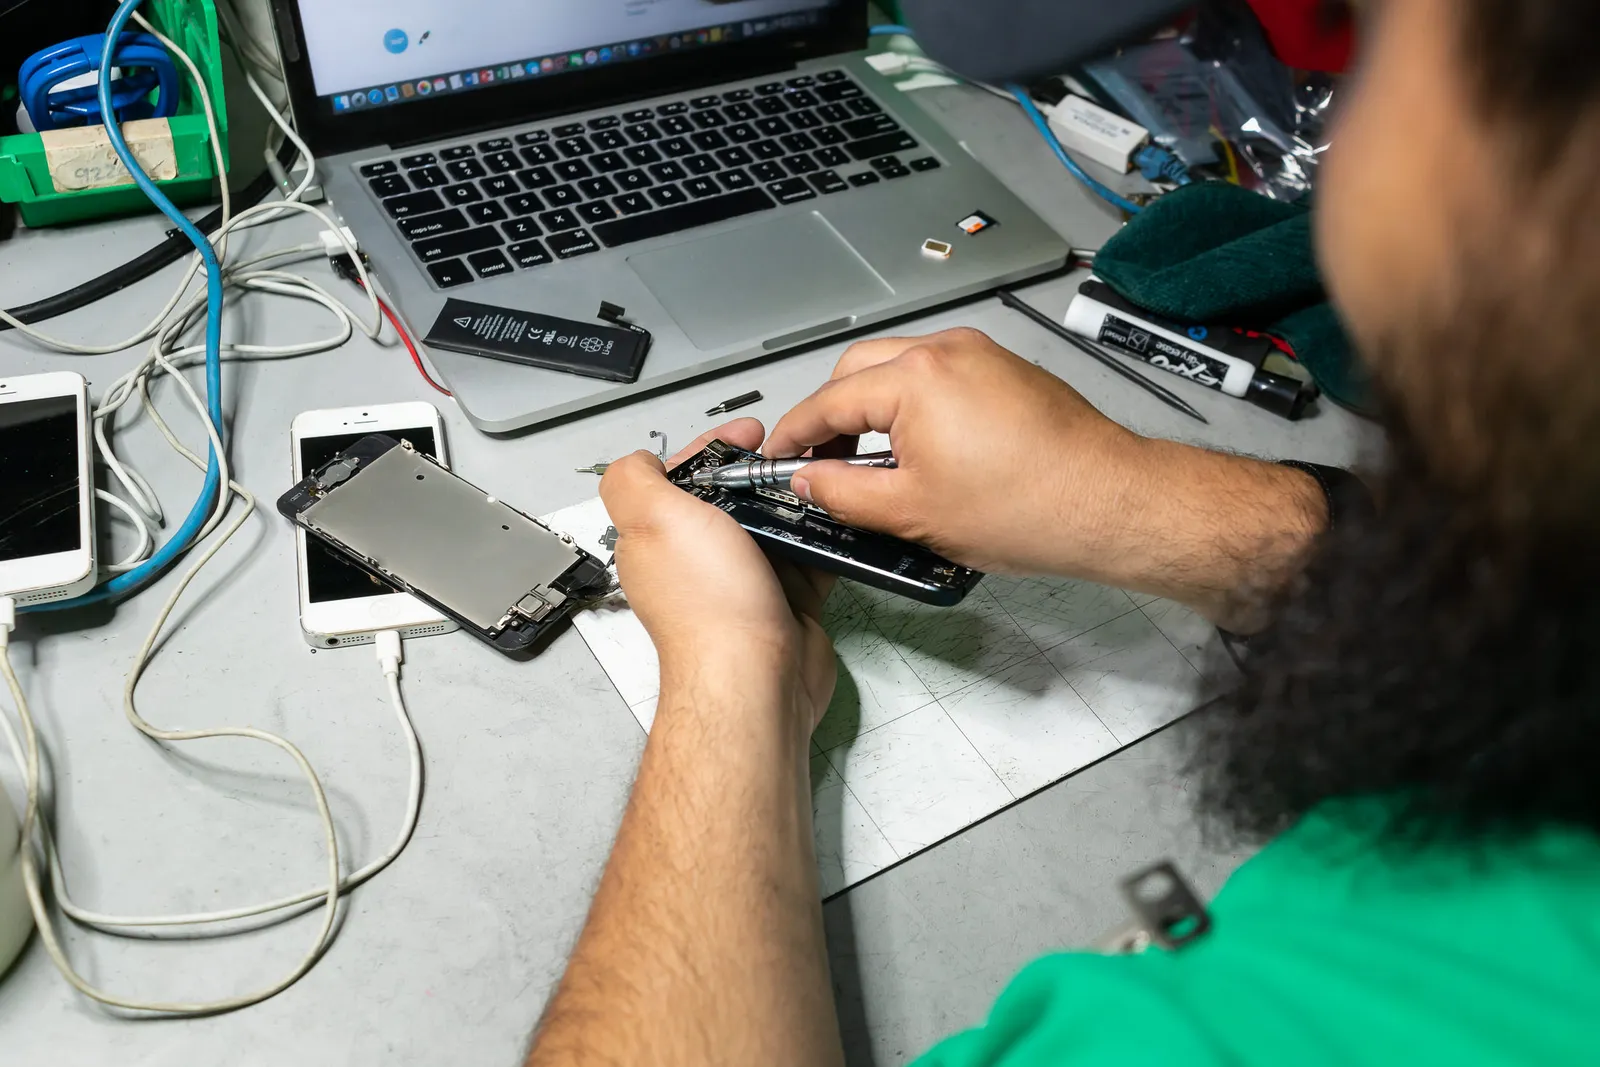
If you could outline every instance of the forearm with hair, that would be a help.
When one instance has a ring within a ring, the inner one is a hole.
[[[1278,464],[1161,440],[1142,440],[1115,506],[1119,516],[1105,536],[1111,548],[1102,559],[1102,571],[1084,577],[1181,602],[1220,627],[1241,634],[1254,633],[1267,624],[1270,603],[1303,566],[1310,547],[1329,522],[1326,497],[1312,476]]]
[[[784,687],[764,678],[747,685],[699,672],[676,676],[669,669],[641,769],[611,857],[580,940],[530,1053],[529,1067],[590,1064],[815,1066],[842,1063],[842,1049],[829,982],[811,825],[808,744]]]

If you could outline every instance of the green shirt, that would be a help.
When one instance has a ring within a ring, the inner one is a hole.
[[[1575,831],[1549,831],[1516,845],[1486,846],[1473,856],[1439,848],[1415,854],[1378,847],[1326,810],[1307,818],[1236,871],[1209,908],[1214,928],[1186,948],[1125,957],[1074,953],[1045,957],[1023,970],[997,1002],[985,1027],[949,1039],[918,1062],[920,1067],[1128,1067],[1132,1065],[1323,1065],[1436,1064],[1458,1066],[1600,1063],[1600,837]]]

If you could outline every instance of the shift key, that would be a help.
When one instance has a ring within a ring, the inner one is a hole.
[[[918,147],[918,142],[910,135],[902,131],[877,136],[855,141],[845,146],[856,160],[861,161],[911,150]]]
[[[497,228],[488,226],[476,229],[452,234],[417,242],[413,246],[417,255],[426,263],[502,246],[506,242]]]

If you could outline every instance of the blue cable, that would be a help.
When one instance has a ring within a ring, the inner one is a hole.
[[[898,35],[913,36],[912,32],[908,27],[897,24],[881,24],[870,27],[869,34],[873,36]]]
[[[1047,120],[1035,104],[1025,89],[1016,85],[1007,85],[1006,89],[1017,101],[1067,170],[1099,196],[1126,212],[1136,214],[1142,210],[1141,206],[1120,195],[1091,176],[1068,154],[1050,128]]]
[[[209,241],[151,180],[132,153],[123,136],[112,105],[112,52],[130,16],[143,0],[122,0],[107,29],[99,79],[99,95],[104,126],[115,152],[146,197],[194,244],[206,267],[208,287],[205,357],[208,416],[221,438],[223,431],[221,372],[221,333],[223,293],[221,266]],[[159,574],[194,541],[212,509],[222,484],[216,451],[208,446],[208,463],[204,485],[188,516],[172,537],[139,567],[110,579],[80,597],[40,605],[29,610],[64,610],[103,601],[136,589]]]

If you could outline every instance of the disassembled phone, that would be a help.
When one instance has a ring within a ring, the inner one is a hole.
[[[408,443],[375,433],[360,440],[311,473],[278,501],[279,511],[316,538],[372,572],[435,607],[484,640],[509,653],[524,652],[587,597],[604,594],[611,585],[606,564],[562,536],[455,475]]]
[[[954,563],[925,548],[900,539],[842,524],[820,508],[786,491],[771,489],[733,490],[715,487],[694,487],[688,483],[696,471],[749,460],[761,460],[763,456],[714,440],[710,445],[672,470],[668,478],[682,488],[728,513],[766,549],[791,560],[927,604],[946,607],[959,603],[982,578],[981,573]]]

